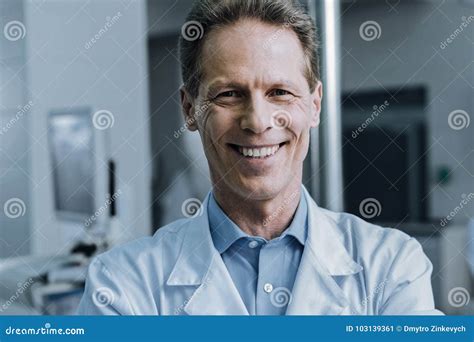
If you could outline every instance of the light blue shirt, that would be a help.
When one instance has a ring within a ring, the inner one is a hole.
[[[307,204],[303,195],[290,225],[282,235],[269,241],[262,237],[251,236],[241,230],[222,210],[212,194],[209,199],[208,209],[211,234],[214,245],[220,254],[239,293],[250,315],[284,315],[288,305],[292,298],[292,290],[303,252],[307,234]],[[271,225],[271,220],[266,224]]]

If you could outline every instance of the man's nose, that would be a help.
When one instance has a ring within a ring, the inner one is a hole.
[[[252,96],[245,110],[240,119],[240,128],[243,130],[250,130],[255,134],[262,133],[268,129],[272,127],[271,119],[272,107],[265,99],[263,96]]]

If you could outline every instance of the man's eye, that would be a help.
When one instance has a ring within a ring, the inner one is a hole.
[[[285,90],[281,89],[276,89],[272,91],[270,95],[273,96],[280,96],[291,95],[291,93]]]
[[[218,98],[221,97],[219,98],[226,97],[238,97],[241,95],[236,91],[226,91],[221,93],[217,96]]]

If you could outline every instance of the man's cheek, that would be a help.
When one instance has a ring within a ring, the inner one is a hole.
[[[224,133],[219,130],[219,125],[215,125],[217,124],[211,120],[207,120],[205,125],[204,125],[203,129],[205,133],[205,139],[208,146],[209,147],[207,148],[212,147],[216,150],[222,150],[222,145],[221,147],[219,143]]]

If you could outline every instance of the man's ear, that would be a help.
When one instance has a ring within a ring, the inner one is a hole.
[[[311,116],[311,127],[315,127],[319,126],[320,122],[321,105],[323,93],[323,89],[321,81],[318,80],[314,91],[311,96],[312,98],[312,104],[311,102],[312,107]]]
[[[197,123],[197,119],[195,113],[194,99],[192,97],[183,85],[180,89],[181,105],[185,123],[189,131],[196,131],[198,127]]]

